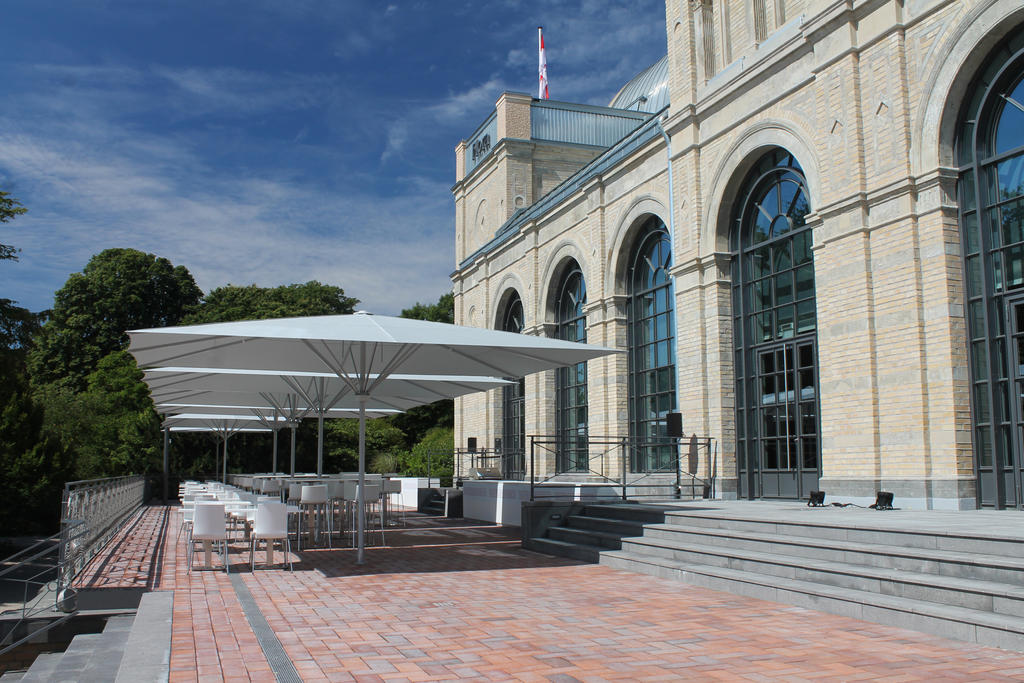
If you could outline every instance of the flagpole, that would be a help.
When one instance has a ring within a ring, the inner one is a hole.
[[[538,25],[538,99],[548,99],[548,85],[546,61],[545,50],[542,32],[542,27]]]

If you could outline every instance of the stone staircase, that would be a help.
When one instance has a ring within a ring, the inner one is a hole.
[[[813,519],[813,514],[788,520],[685,509],[621,504],[584,507],[581,514],[569,514],[561,526],[548,528],[546,539],[532,539],[535,550],[687,582],[695,585],[959,639],[1024,652],[1024,538],[994,532],[966,533],[924,528],[884,528]]]
[[[109,617],[101,633],[80,634],[74,637],[64,652],[40,654],[26,672],[11,672],[0,676],[1,682],[18,681],[24,683],[59,682],[152,682],[168,680],[170,655],[172,602],[173,591],[145,593],[136,613]]]
[[[455,518],[461,517],[463,513],[461,489],[453,487],[427,489],[423,499],[418,507],[418,511],[433,516]]]

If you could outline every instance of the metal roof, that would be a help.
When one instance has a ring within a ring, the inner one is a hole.
[[[659,111],[669,105],[668,74],[668,63],[667,55],[649,67],[638,74],[622,87],[609,104],[610,107],[640,111],[651,113]]]
[[[605,172],[619,163],[652,140],[661,136],[657,123],[657,118],[661,110],[652,115],[648,116],[645,121],[630,133],[530,206],[515,212],[498,230],[493,238],[462,261],[457,268],[462,269],[471,265],[479,258],[511,239],[521,231],[523,225],[546,214],[574,194],[592,178]]]
[[[612,108],[544,100],[534,100],[531,105],[531,139],[593,146],[610,147],[637,127],[646,117],[645,113],[621,110]]]

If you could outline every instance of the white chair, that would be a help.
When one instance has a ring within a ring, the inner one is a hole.
[[[285,503],[277,502],[260,503],[256,509],[253,530],[251,536],[250,561],[252,570],[255,570],[255,552],[257,541],[262,540],[267,543],[267,565],[273,564],[273,541],[278,540],[282,541],[282,549],[288,561],[290,570],[294,572],[291,556],[290,538],[288,532],[287,507]]]
[[[299,505],[304,513],[307,524],[311,521],[315,522],[314,543],[318,539],[322,520],[326,517],[327,525],[328,544],[331,548],[332,526],[330,516],[327,515],[328,487],[324,484],[302,485]],[[301,551],[301,539],[302,523],[300,520],[299,548]]]
[[[195,506],[192,530],[189,540],[188,551],[188,572],[191,572],[194,554],[194,543],[198,541],[203,542],[207,558],[207,567],[209,563],[210,543],[218,541],[222,548],[222,558],[225,570],[229,573],[228,543],[224,504],[207,503]]]
[[[393,517],[397,506],[397,511],[400,512],[403,526],[405,525],[405,507],[401,505],[395,505],[396,495],[399,502],[401,501],[402,483],[399,479],[383,479],[383,492],[385,497],[382,502],[386,503],[385,512],[387,526],[394,523]]]
[[[281,481],[278,479],[269,478],[260,480],[260,492],[264,495],[274,495],[278,498],[280,498],[281,492]]]
[[[365,486],[364,507],[364,534],[368,534],[376,516],[381,536],[381,545],[386,545],[384,537],[383,517],[380,513],[381,486],[380,482],[373,484],[367,482]],[[350,530],[352,547],[356,545],[358,532],[358,482],[345,480],[344,496],[347,508],[351,510],[349,526]]]
[[[345,527],[344,522],[345,503],[344,496],[344,483],[340,480],[334,479],[330,479],[325,482],[327,487],[328,507],[328,513],[332,521],[333,528],[338,528],[343,537]],[[337,519],[340,512],[342,519]]]

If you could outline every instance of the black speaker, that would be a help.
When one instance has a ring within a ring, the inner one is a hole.
[[[670,437],[680,438],[684,436],[682,421],[682,416],[680,412],[671,412],[666,414],[666,421],[667,435]]]
[[[469,437],[467,440],[467,448],[469,452],[477,452],[477,437]]]

